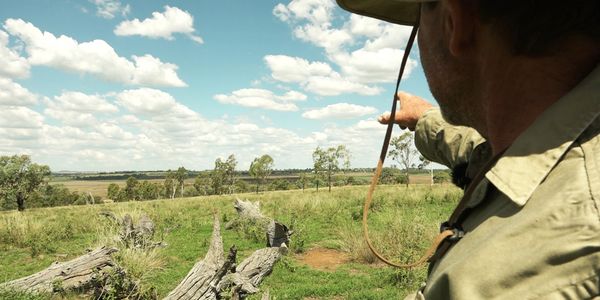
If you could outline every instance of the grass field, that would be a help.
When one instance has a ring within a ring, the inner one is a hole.
[[[367,190],[367,186],[334,188],[332,192],[308,190],[281,191],[256,194],[199,197],[152,201],[115,203],[87,206],[33,209],[22,212],[0,212],[0,282],[23,277],[45,268],[57,260],[66,260],[84,253],[85,249],[109,243],[113,234],[106,219],[98,215],[98,211],[109,210],[120,216],[130,212],[135,219],[145,212],[158,225],[155,240],[163,240],[169,246],[155,251],[149,256],[130,258],[122,250],[118,258],[140,282],[145,289],[155,289],[159,297],[163,297],[178,284],[198,259],[204,256],[210,235],[213,210],[224,221],[234,218],[235,214],[232,204],[236,196],[260,202],[263,213],[291,226],[295,233],[292,237],[291,253],[278,263],[274,271],[261,285],[261,289],[269,290],[273,299],[398,299],[419,286],[425,275],[425,267],[409,271],[389,268],[376,261],[366,247],[362,237],[360,223],[363,200]],[[417,258],[429,244],[436,233],[440,222],[446,219],[462,192],[450,186],[413,185],[408,188],[401,186],[382,186],[376,191],[370,217],[371,234],[375,244],[387,256],[398,261],[406,262]],[[238,261],[265,245],[263,233],[222,230],[225,249],[234,244],[238,247]],[[259,294],[249,299],[261,299]]]

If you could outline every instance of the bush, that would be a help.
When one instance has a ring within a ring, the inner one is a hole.
[[[184,188],[184,197],[192,197],[199,196],[199,193],[197,189],[191,186],[188,186]]]
[[[444,183],[449,182],[451,177],[449,173],[445,171],[439,171],[441,172],[436,172],[433,177],[434,184],[435,183]]]
[[[271,183],[270,188],[272,190],[289,190],[290,188],[290,182],[286,180],[282,179],[277,179]]]
[[[395,176],[395,183],[398,184],[408,184],[409,182],[409,176],[406,175],[408,174],[400,174]]]

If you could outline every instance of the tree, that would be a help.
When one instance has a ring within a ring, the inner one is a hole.
[[[126,199],[131,200],[138,200],[140,199],[138,191],[138,187],[139,183],[138,181],[135,177],[131,176],[127,179],[125,189]]]
[[[181,197],[183,197],[184,191],[184,182],[187,177],[188,173],[188,171],[183,167],[179,167],[177,171],[175,172],[174,177],[174,178],[177,182],[179,184]]]
[[[170,170],[168,170],[166,176],[165,175],[165,180],[163,184],[164,186],[165,197],[169,197],[170,199],[174,199],[176,191],[176,186],[175,173]]]
[[[196,177],[193,185],[194,187],[200,195],[208,195],[212,194],[211,191],[212,183],[210,173],[206,173],[205,172],[201,173]]]
[[[108,198],[113,200],[114,201],[120,201],[119,197],[120,189],[119,185],[115,183],[110,183],[107,189],[107,196]]]
[[[232,153],[224,162],[220,158],[216,158],[214,170],[211,174],[211,178],[213,185],[213,189],[216,194],[220,194],[227,193],[231,194],[235,191],[235,187],[236,175],[235,168],[237,165],[237,161]]]
[[[303,192],[304,192],[305,186],[310,180],[310,174],[303,172],[299,175],[298,183],[300,183]]]
[[[143,200],[147,200],[158,199],[159,197],[160,187],[158,184],[151,182],[147,181],[143,181],[138,185],[138,189],[137,187],[139,198]]]
[[[337,147],[331,147],[326,149],[322,149],[318,146],[313,153],[313,158],[315,174],[318,177],[324,174],[327,178],[329,188],[329,192],[331,192],[332,176],[335,172],[340,170],[340,162],[342,165],[343,169],[348,169],[350,165],[350,153],[344,145],[340,145]],[[317,189],[318,191],[318,184]]]
[[[255,158],[253,162],[251,163],[249,171],[250,175],[255,178],[256,182],[256,192],[258,195],[260,184],[264,184],[264,182],[270,175],[272,171],[273,165],[273,160],[271,156],[266,154],[259,157]]]
[[[419,154],[417,150],[413,148],[414,140],[414,134],[410,132],[406,132],[399,136],[395,137],[391,139],[390,144],[394,148],[389,151],[390,157],[400,164],[404,168],[406,177],[409,178],[409,169],[415,166],[415,161]],[[409,183],[407,179],[406,185],[408,188]]]
[[[46,184],[46,177],[50,175],[50,170],[48,166],[44,165],[40,165],[33,163],[28,155],[15,155],[13,156],[0,156],[0,198],[4,199],[5,203],[15,198],[19,212],[25,210],[25,202],[41,187]]]

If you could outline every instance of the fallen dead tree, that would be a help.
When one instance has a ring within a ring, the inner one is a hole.
[[[241,225],[248,223],[264,228],[267,238],[267,247],[279,247],[285,244],[287,246],[289,245],[290,237],[294,231],[290,231],[287,226],[269,217],[264,216],[260,210],[259,202],[251,202],[247,200],[245,201],[238,198],[234,204],[238,217],[228,222],[225,226],[226,229],[235,229],[241,227]]]
[[[258,286],[266,276],[270,274],[275,264],[287,250],[287,246],[260,249],[256,251],[249,257],[236,266],[236,259],[237,251],[235,246],[231,247],[227,258],[224,258],[223,245],[218,217],[214,215],[213,232],[208,251],[203,260],[197,262],[187,275],[180,283],[165,299],[220,299],[224,294],[231,295],[232,299],[244,299],[246,295],[258,292]]]
[[[119,251],[114,248],[101,247],[72,260],[60,263],[56,262],[47,268],[41,271],[23,278],[17,279],[0,285],[2,289],[14,290],[37,293],[50,293],[62,291],[87,291],[95,288],[93,283],[99,281],[101,277],[107,276],[115,265],[110,254]]]
[[[116,216],[113,212],[107,211],[103,211],[98,214],[108,218],[121,227],[119,235],[120,240],[125,248],[136,248],[149,250],[156,247],[162,247],[167,246],[162,242],[156,242],[152,241],[155,231],[155,226],[153,221],[144,213],[135,225],[131,216],[132,215],[127,214],[122,218]]]

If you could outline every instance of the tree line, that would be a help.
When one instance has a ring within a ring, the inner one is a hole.
[[[253,159],[248,170],[236,170],[238,162],[234,154],[229,155],[226,159],[217,158],[214,163],[214,168],[206,171],[190,171],[183,167],[167,171],[162,182],[141,180],[132,173],[127,179],[123,187],[113,182],[107,188],[107,197],[113,201],[133,201],[206,195],[218,195],[249,192],[259,193],[263,191],[314,188],[318,191],[326,185],[331,192],[332,186],[368,184],[370,179],[356,178],[349,174],[351,154],[345,144],[334,147],[323,148],[319,146],[312,153],[313,165],[311,169],[299,170],[293,173],[284,170],[283,174],[294,175],[287,178],[279,178],[271,179],[276,161],[267,153]],[[26,206],[31,207],[41,207],[80,204],[92,204],[101,201],[100,197],[84,193],[71,192],[63,184],[47,184],[51,172],[48,166],[33,163],[28,155],[14,155],[12,156],[0,156],[0,208],[4,210],[11,209],[24,210]],[[409,184],[408,171],[415,168],[422,169],[430,163],[421,156],[417,162],[418,152],[410,147],[413,143],[413,134],[407,133],[392,139],[389,155],[404,168],[404,174],[397,168],[384,168],[379,182],[385,184]],[[436,176],[432,175],[432,181],[442,182],[448,180],[449,176],[446,172],[438,172]],[[193,184],[185,184],[186,179],[191,179],[191,174],[195,176]],[[241,174],[247,174],[250,178],[239,179]]]

